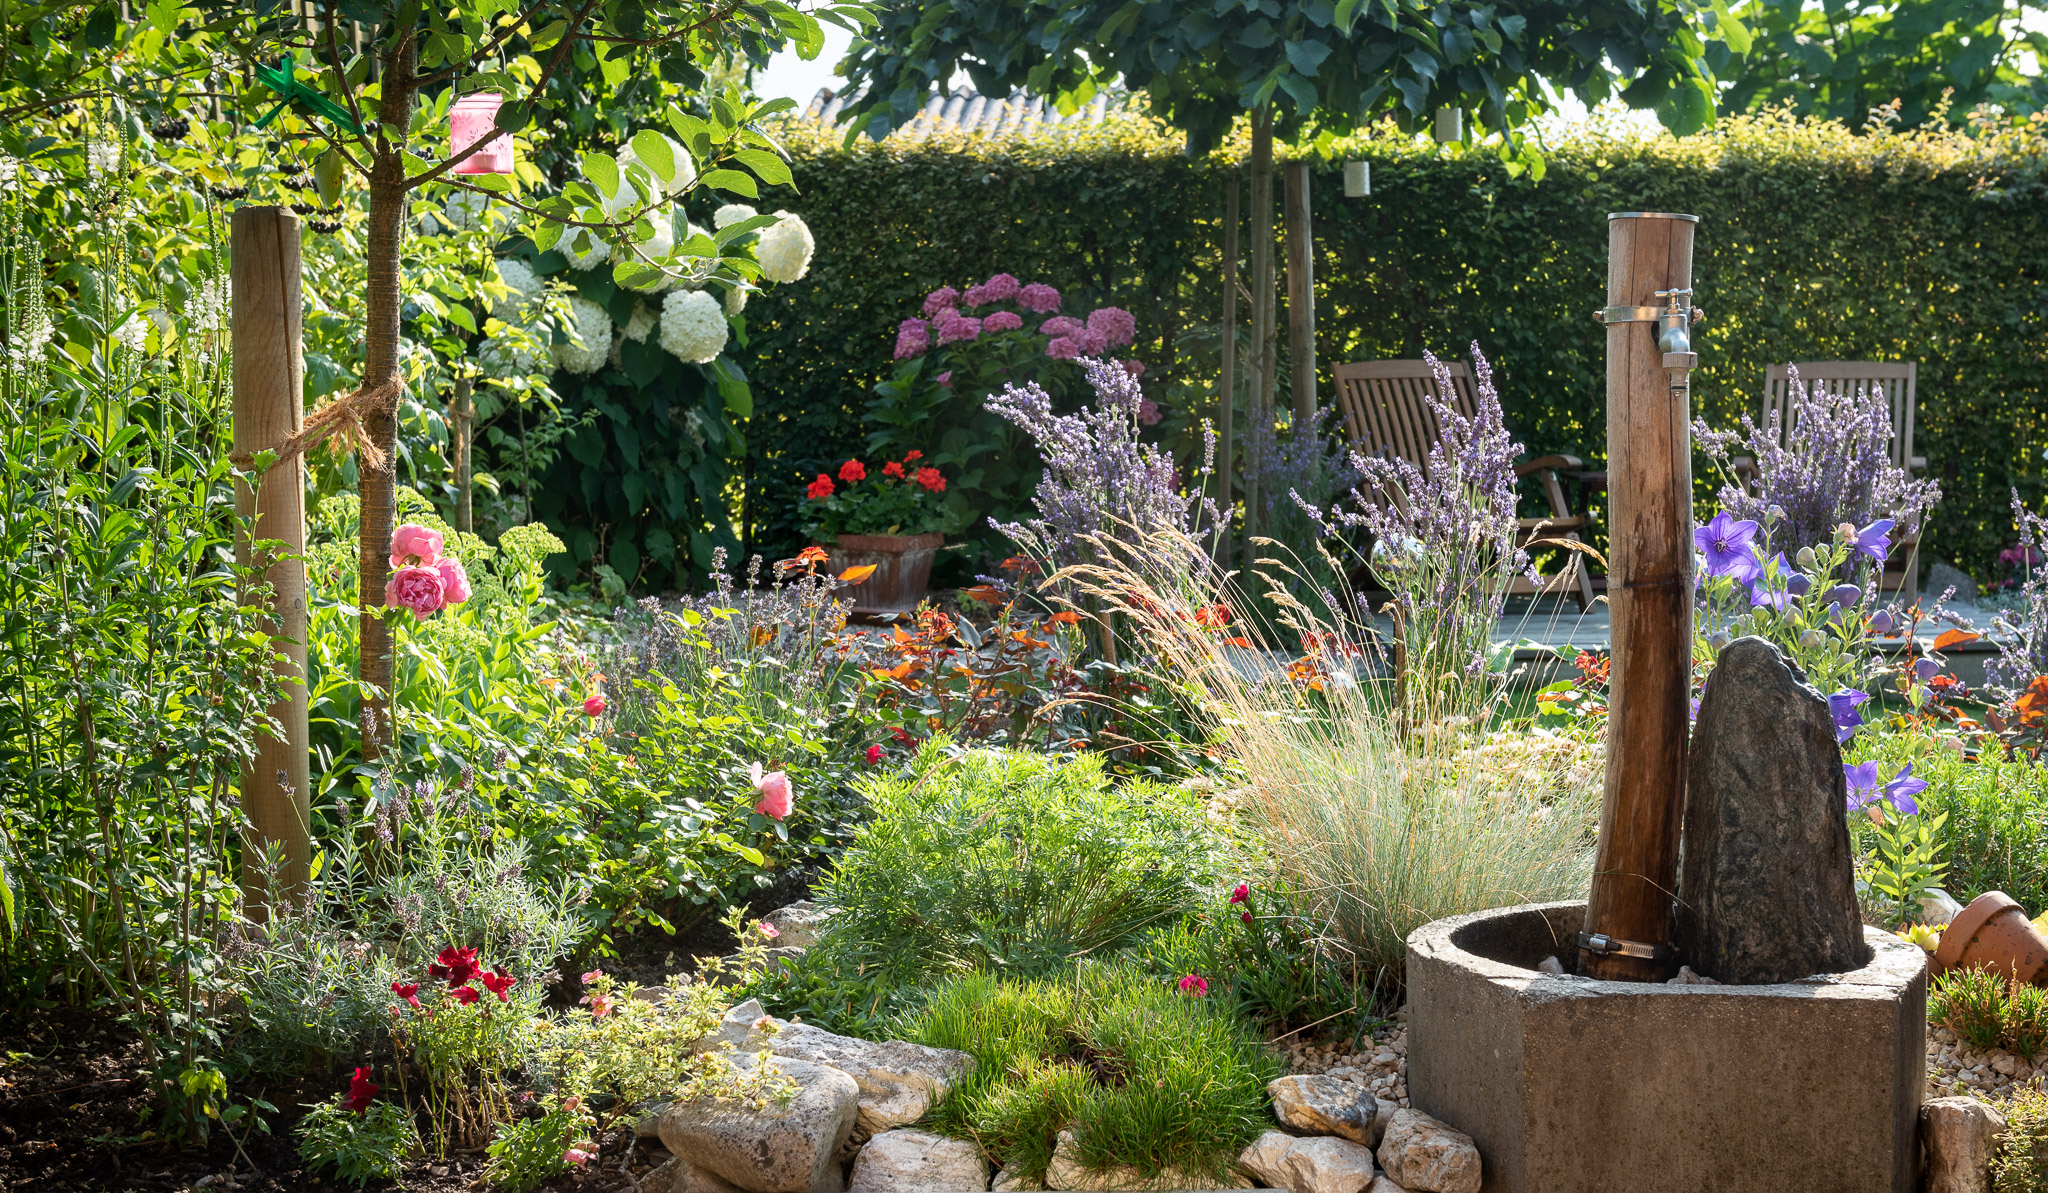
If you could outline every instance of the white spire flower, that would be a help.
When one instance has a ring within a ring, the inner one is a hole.
[[[89,141],[86,146],[86,158],[89,172],[96,181],[119,170],[122,152],[120,144],[114,142],[96,141]]]
[[[522,326],[528,325],[538,310],[545,286],[527,263],[517,258],[499,258],[495,263],[500,281],[510,290],[504,297],[492,300],[490,315],[502,322]]]
[[[222,274],[202,280],[192,292],[187,304],[187,321],[192,332],[220,331],[227,328],[231,303],[231,289],[228,275]]]
[[[723,229],[731,225],[754,217],[759,214],[755,208],[744,204],[726,204],[716,209],[713,214],[713,224],[716,229]]]
[[[557,366],[571,373],[585,375],[593,373],[606,362],[611,350],[613,325],[608,312],[598,304],[578,295],[571,297],[569,305],[574,327],[572,341],[553,345],[552,356]]]
[[[718,300],[703,290],[682,290],[670,293],[664,301],[660,324],[660,342],[662,347],[680,359],[694,363],[705,363],[716,359],[726,344],[730,329]]]
[[[131,316],[112,332],[115,341],[130,351],[140,353],[145,349],[151,324],[147,319],[137,316]]]
[[[651,165],[641,162],[630,141],[616,158],[622,172],[628,166],[634,164],[646,165],[656,182],[667,197],[676,198],[687,192],[696,180],[696,170],[692,158],[682,146],[665,135],[657,133],[661,140],[667,144],[675,167],[673,177],[664,185]]]
[[[795,282],[806,275],[816,245],[810,230],[799,216],[780,210],[778,222],[760,231],[755,252],[764,277],[771,281],[783,283]]]

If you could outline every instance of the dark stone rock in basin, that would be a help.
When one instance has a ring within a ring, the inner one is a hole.
[[[1731,984],[1778,983],[1858,969],[1871,960],[1854,892],[1854,861],[1846,817],[1847,792],[1840,751],[1826,700],[1775,646],[1759,638],[1745,636],[1723,649],[1704,689],[1692,740],[1676,937],[1684,959],[1697,972]]]

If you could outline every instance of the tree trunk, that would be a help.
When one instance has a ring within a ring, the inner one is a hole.
[[[400,384],[401,246],[407,191],[402,153],[417,84],[414,45],[410,31],[394,31],[392,45],[385,55],[376,150],[369,177],[369,223],[367,239],[367,307],[362,387],[373,390]],[[361,720],[363,762],[375,765],[394,739],[389,712],[393,666],[389,630],[384,618],[385,588],[389,573],[389,553],[395,527],[396,397],[371,406],[363,418],[365,433],[382,458],[374,465],[359,458],[360,494],[359,594],[360,679],[379,693],[363,700]]]
[[[1253,115],[1250,197],[1251,211],[1251,273],[1253,343],[1244,475],[1245,513],[1244,526],[1247,541],[1261,530],[1259,513],[1264,450],[1272,429],[1272,405],[1277,361],[1273,343],[1274,289],[1273,160],[1272,111],[1268,106]]]
[[[1218,565],[1228,569],[1231,557],[1230,527],[1235,505],[1236,454],[1234,428],[1236,380],[1236,357],[1237,301],[1239,261],[1240,183],[1234,171],[1227,179],[1222,249],[1223,261],[1223,288],[1221,354],[1217,422],[1216,471],[1216,498],[1221,516],[1217,552]]]
[[[1297,434],[1307,428],[1317,410],[1317,388],[1313,268],[1313,236],[1309,163],[1305,160],[1294,160],[1286,164],[1284,193],[1285,223],[1287,239],[1287,283],[1290,331],[1289,350],[1293,424]]]

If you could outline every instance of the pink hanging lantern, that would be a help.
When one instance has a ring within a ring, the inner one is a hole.
[[[453,168],[455,174],[510,174],[514,165],[514,144],[511,134],[497,131],[494,122],[503,99],[499,93],[479,92],[456,99],[450,108],[451,156],[460,154],[474,143],[485,141],[483,147]]]

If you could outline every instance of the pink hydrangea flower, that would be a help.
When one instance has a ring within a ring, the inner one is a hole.
[[[400,569],[412,563],[431,567],[441,556],[445,540],[440,533],[416,524],[407,523],[400,526],[393,535],[389,566]]]
[[[1016,330],[1022,327],[1023,322],[1021,316],[1012,311],[1000,310],[991,313],[983,319],[982,326],[983,330],[991,334]]]
[[[750,774],[753,786],[761,797],[753,809],[760,814],[779,820],[785,819],[793,809],[793,787],[786,773],[781,771],[765,772],[758,761],[750,764]]]
[[[1141,425],[1150,426],[1158,424],[1163,417],[1156,403],[1152,399],[1146,398],[1141,400],[1136,416]]]
[[[936,322],[940,344],[964,341],[978,340],[983,325],[980,319],[956,315],[950,320],[942,318]]]
[[[1046,355],[1055,359],[1076,359],[1080,354],[1080,347],[1073,338],[1065,336],[1056,336],[1047,343]]]
[[[1088,328],[1104,335],[1111,345],[1126,346],[1134,342],[1136,327],[1135,318],[1127,311],[1114,307],[1103,307],[1088,315]]]
[[[992,276],[983,283],[981,289],[990,301],[1008,301],[1018,297],[1021,289],[1018,279],[1007,273],[999,273]]]
[[[1086,329],[1086,324],[1079,319],[1068,316],[1054,316],[1045,320],[1040,326],[1039,333],[1051,336],[1072,336]]]
[[[463,603],[472,595],[472,588],[462,563],[452,556],[443,556],[432,565],[441,577],[443,588],[443,605],[453,605]]]
[[[1056,289],[1043,283],[1033,283],[1020,287],[1016,300],[1020,306],[1036,313],[1049,313],[1057,311],[1060,305],[1060,295]]]
[[[445,600],[444,583],[440,573],[435,567],[411,565],[398,568],[386,582],[385,605],[408,608],[422,618],[441,610]]]
[[[942,287],[929,293],[925,298],[922,309],[924,314],[929,318],[936,317],[939,311],[957,306],[961,297],[959,291],[951,287]]]
[[[899,326],[894,355],[897,360],[923,355],[930,348],[930,327],[923,319],[905,319]]]
[[[1072,337],[1083,355],[1093,357],[1100,357],[1106,354],[1111,346],[1107,335],[1094,327],[1088,327]]]
[[[1135,359],[1128,359],[1120,362],[1127,375],[1135,379],[1142,377],[1147,369],[1143,362]]]
[[[977,284],[969,287],[962,293],[960,301],[963,306],[970,308],[981,306],[994,300],[985,286]]]

